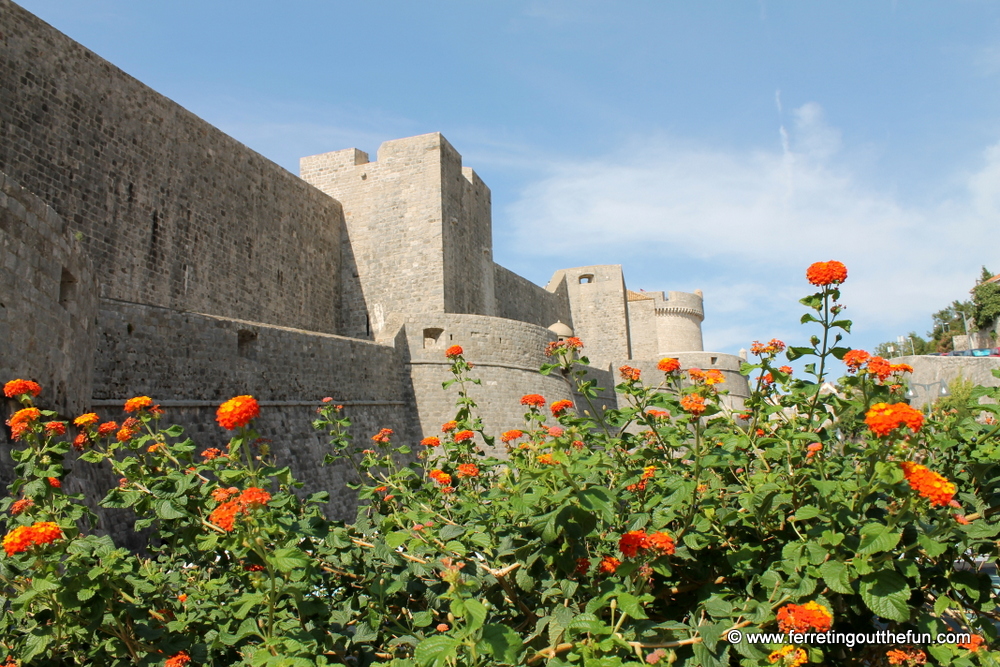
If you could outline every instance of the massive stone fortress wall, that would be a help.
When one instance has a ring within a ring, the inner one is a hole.
[[[339,204],[118,69],[8,0],[0,0],[0,169],[60,213],[72,231],[80,231],[106,297],[336,333],[342,215]]]

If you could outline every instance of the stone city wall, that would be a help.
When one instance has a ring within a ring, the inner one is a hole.
[[[357,443],[366,443],[380,428],[393,428],[398,442],[418,442],[412,393],[400,353],[393,347],[360,340],[162,308],[102,299],[95,379],[94,404],[102,418],[121,420],[123,401],[134,395],[148,395],[167,410],[165,421],[182,424],[201,449],[226,446],[227,433],[215,423],[215,409],[235,394],[251,394],[261,402],[261,415],[256,423],[261,436],[272,440],[272,450],[280,463],[289,464],[297,478],[306,483],[305,492],[330,491],[329,516],[348,519],[354,508],[354,494],[343,485],[349,476],[345,466],[320,467],[326,444],[310,425],[323,398],[330,395],[353,421],[351,433]]]
[[[909,364],[914,370],[912,375],[906,376],[907,383],[914,395],[909,401],[912,406],[923,409],[927,404],[937,401],[942,395],[941,390],[946,389],[950,383],[959,377],[971,381],[976,385],[988,387],[1000,387],[1000,380],[992,375],[992,370],[1000,370],[1000,357],[944,357],[924,355],[913,356],[909,355],[890,359],[893,364]]]
[[[627,313],[626,290],[621,265],[596,265],[558,270],[548,284],[551,291],[563,279],[566,283],[572,316],[574,335],[582,339],[585,346],[584,353],[596,368],[608,369],[614,359],[631,358]]]
[[[335,333],[339,290],[342,214],[339,204],[81,46],[8,0],[0,2],[0,168],[56,210],[74,232],[81,232],[105,296],[125,300]]]
[[[550,292],[498,264],[494,264],[496,303],[497,316],[529,323],[547,328],[557,322],[562,322],[572,328],[573,323],[565,280],[561,280],[554,286],[550,286],[554,291]]]

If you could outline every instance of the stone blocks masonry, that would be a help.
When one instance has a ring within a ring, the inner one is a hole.
[[[302,158],[300,178],[284,170],[92,53],[9,0],[0,1],[0,381],[34,378],[46,388],[40,403],[70,418],[91,408],[107,419],[121,419],[124,399],[149,394],[204,448],[224,445],[227,435],[212,420],[219,402],[249,392],[262,401],[261,431],[309,489],[331,491],[330,515],[350,519],[356,502],[345,486],[350,472],[340,467],[320,468],[324,445],[308,424],[324,395],[344,404],[359,441],[388,426],[399,441],[414,444],[453,416],[453,396],[440,388],[448,376],[443,350],[461,344],[483,383],[474,390],[486,427],[495,432],[519,426],[523,393],[543,393],[549,401],[574,397],[563,381],[537,373],[545,343],[573,334],[583,338],[607,407],[615,405],[616,367],[625,364],[651,369],[661,356],[676,356],[689,366],[721,368],[736,402],[749,393],[735,356],[702,352],[702,294],[630,292],[618,265],[559,269],[544,289],[493,262],[490,190],[440,133],[385,142],[374,161],[356,148]],[[76,469],[68,482],[96,501],[113,480]],[[0,481],[11,478],[10,458],[0,458]],[[105,528],[120,538],[129,531],[109,518]]]

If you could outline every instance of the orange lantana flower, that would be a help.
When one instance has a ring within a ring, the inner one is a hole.
[[[894,430],[903,426],[907,426],[915,433],[920,430],[923,424],[924,417],[922,412],[904,403],[887,404],[883,403],[877,403],[871,407],[866,416],[865,421],[871,431],[879,436],[887,436]]]
[[[705,412],[706,409],[705,400],[700,394],[687,394],[681,398],[681,406],[688,412],[696,416],[698,416]]]
[[[574,406],[573,402],[569,400],[563,399],[553,403],[550,407],[552,414],[557,417],[567,410],[573,408]]]
[[[520,401],[521,405],[532,407],[540,407],[544,406],[546,401],[543,396],[536,394],[529,394],[521,397]]]
[[[431,436],[422,439],[420,444],[427,447],[435,447],[440,445],[440,438],[435,436]]]
[[[8,382],[4,385],[4,395],[9,398],[16,398],[25,394],[29,394],[36,397],[41,393],[41,386],[37,383],[33,381],[20,379],[16,379]]]
[[[824,286],[834,284],[841,284],[846,280],[848,275],[846,267],[842,262],[832,260],[827,262],[817,262],[808,267],[806,274],[807,280],[812,284],[818,286]]]
[[[780,609],[776,615],[779,627],[782,632],[788,633],[792,632],[803,633],[807,632],[811,629],[817,632],[827,632],[832,626],[832,615],[828,609],[814,600],[803,605],[791,603],[787,604]]]
[[[469,463],[466,463],[458,465],[457,472],[458,477],[477,477],[480,473],[479,468],[475,464]]]
[[[638,369],[625,365],[618,369],[621,376],[624,381],[639,381],[642,372]]]
[[[665,373],[669,373],[674,372],[680,369],[680,363],[678,359],[674,358],[665,358],[660,360],[657,366],[657,369]]]
[[[463,355],[464,352],[462,347],[458,345],[453,345],[446,350],[445,354],[446,358],[453,359]]]
[[[127,400],[124,406],[124,410],[129,413],[136,412],[142,409],[152,406],[153,402],[151,398],[147,396],[138,396]]]
[[[261,413],[258,402],[251,395],[241,395],[233,398],[223,403],[217,411],[217,420],[220,425],[227,430],[234,430],[246,426]]]
[[[921,495],[929,500],[932,505],[942,506],[947,505],[951,502],[957,489],[955,485],[939,474],[922,465],[907,461],[900,463],[905,476],[911,487]]]

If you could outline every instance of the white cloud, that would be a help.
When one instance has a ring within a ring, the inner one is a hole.
[[[808,289],[802,277],[808,263],[835,258],[848,264],[850,277],[843,294],[851,315],[876,336],[893,329],[927,328],[930,313],[966,295],[982,264],[996,263],[995,237],[1000,206],[1000,144],[986,149],[981,163],[965,179],[964,195],[928,206],[911,204],[873,186],[857,175],[863,171],[841,156],[842,134],[825,122],[821,106],[811,102],[796,109],[784,148],[739,152],[683,144],[663,136],[644,138],[621,152],[595,161],[554,163],[549,173],[526,189],[508,212],[520,250],[555,264],[593,255],[633,257],[633,266],[652,263],[662,267],[662,257],[684,256],[685,277],[664,275],[660,282],[677,281],[703,287],[710,312],[726,318],[725,324],[706,322],[706,340],[722,347],[742,346],[735,337],[754,325],[787,326],[801,309],[795,299]],[[542,246],[535,241],[542,224],[560,243]],[[648,280],[653,271],[626,267],[626,278]],[[760,330],[749,339],[773,335]]]

